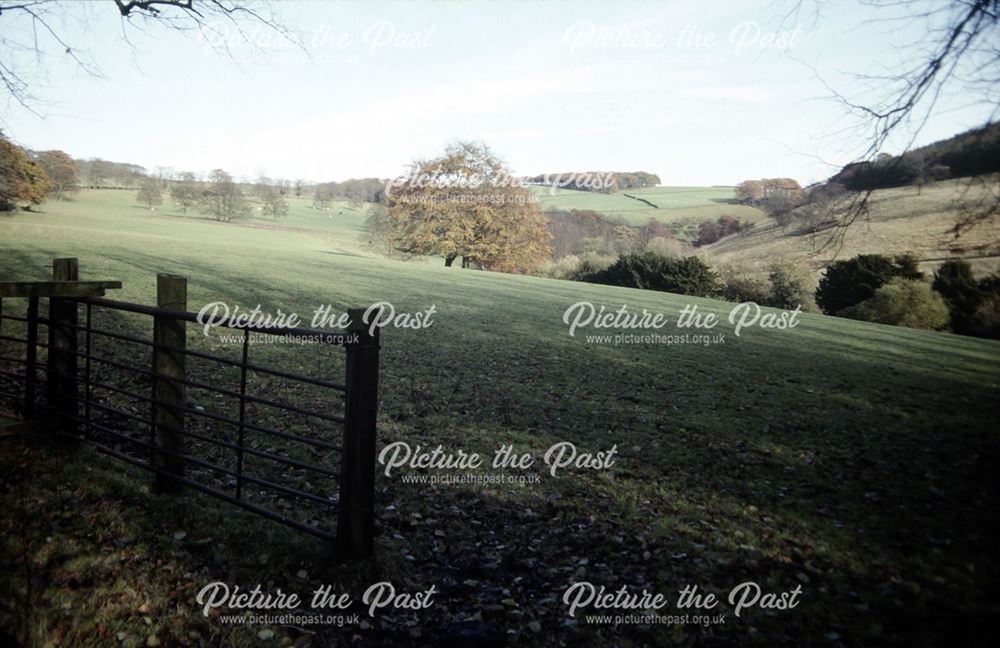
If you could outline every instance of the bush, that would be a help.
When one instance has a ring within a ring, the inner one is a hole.
[[[580,279],[586,282],[662,291],[695,296],[712,296],[718,293],[718,276],[698,257],[670,258],[647,252],[642,254],[625,254],[620,256],[614,264],[603,270],[584,274],[582,266]]]
[[[835,262],[829,266],[816,291],[816,302],[825,314],[835,314],[871,298],[880,287],[895,277],[916,280],[924,278],[916,264],[916,259],[910,254],[891,259],[882,255],[860,255],[852,259]]]
[[[838,315],[859,320],[921,329],[940,330],[946,328],[949,322],[948,309],[941,296],[937,293],[925,282],[900,278],[895,278],[876,290],[872,297],[856,305],[843,310]]]
[[[721,296],[724,300],[737,303],[752,302],[765,306],[769,300],[769,293],[767,285],[763,281],[750,276],[731,276],[723,279],[721,283]]]
[[[768,300],[764,304],[775,308],[790,309],[800,306],[805,311],[816,310],[812,297],[812,289],[813,279],[808,269],[788,264],[773,264],[770,269],[768,279],[770,286]]]
[[[562,257],[555,261],[550,263],[536,272],[537,276],[559,279],[566,279],[577,273],[581,262],[579,257],[575,255],[568,255]]]
[[[686,245],[678,239],[662,237],[657,236],[649,240],[644,251],[662,256],[673,257],[683,256],[687,250]]]

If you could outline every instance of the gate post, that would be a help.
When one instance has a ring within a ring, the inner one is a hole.
[[[38,311],[39,299],[36,295],[29,298],[27,314],[26,353],[26,376],[23,415],[26,421],[33,419],[35,414],[35,397],[37,373]]]
[[[77,371],[77,338],[78,308],[77,303],[61,297],[51,297],[49,301],[47,379],[47,406],[53,416],[55,431],[75,437],[78,432],[77,418],[79,411],[79,395]],[[53,279],[57,281],[78,281],[80,276],[77,258],[60,258],[53,261]]]
[[[337,531],[338,550],[347,558],[365,558],[374,555],[374,486],[376,455],[376,428],[378,381],[379,330],[369,333],[362,320],[364,309],[348,309],[351,322],[347,332],[358,337],[357,341],[346,344],[346,401]]]
[[[185,416],[183,409],[186,405],[184,380],[186,376],[186,326],[184,321],[157,314],[154,320],[153,376],[154,446],[151,450],[151,465],[157,470],[153,490],[163,493],[177,493],[183,485],[171,476],[184,476],[184,461],[180,457],[184,449],[183,436]],[[180,311],[187,311],[187,289],[186,278],[167,274],[157,274],[157,307]]]

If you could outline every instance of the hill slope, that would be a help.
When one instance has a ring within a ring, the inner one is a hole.
[[[567,211],[573,209],[592,210],[613,218],[619,218],[632,225],[642,225],[652,218],[663,222],[682,238],[689,241],[695,239],[698,224],[706,220],[715,220],[722,215],[736,216],[745,222],[757,222],[766,217],[760,209],[735,203],[735,195],[733,187],[655,187],[627,190],[609,194],[561,189],[553,191],[548,187],[532,186],[533,190],[539,199],[541,210],[557,209]]]
[[[150,214],[90,193],[77,202],[47,205],[47,213],[0,216],[0,280],[44,278],[54,256],[79,256],[82,278],[122,279],[116,298],[152,303],[157,271],[188,276],[190,309],[212,301],[305,313],[324,303],[340,309],[385,300],[411,313],[436,304],[434,326],[422,331],[386,329],[381,354],[380,444],[398,440],[490,455],[503,443],[540,457],[550,445],[567,440],[588,451],[619,449],[611,471],[577,470],[527,486],[413,485],[378,475],[379,568],[397,582],[438,585],[436,604],[420,617],[426,628],[444,628],[454,610],[498,610],[488,621],[527,644],[677,643],[726,644],[747,639],[749,626],[771,642],[803,646],[835,630],[845,643],[935,643],[955,636],[955,618],[988,622],[998,570],[989,533],[1000,503],[983,485],[1000,467],[996,422],[1000,417],[1000,343],[939,333],[895,328],[807,314],[793,330],[747,329],[738,337],[723,323],[724,342],[712,344],[612,344],[568,333],[562,314],[577,301],[665,313],[672,319],[687,303],[725,319],[731,304],[661,293],[390,261],[364,254],[356,242],[357,213],[326,217],[300,213],[307,231],[267,230]],[[233,574],[300,591],[282,575],[320,572],[300,538],[203,498],[160,530],[117,529],[110,539],[92,532],[90,513],[141,526],[163,501],[116,484],[123,468],[85,450],[72,454],[54,478],[39,470],[28,499],[0,489],[0,511],[28,505],[20,531],[0,534],[36,551],[53,578],[33,622],[42,638],[69,624],[85,643],[97,643],[95,626],[142,637],[153,631],[170,646],[190,631],[217,632],[196,613],[184,617],[193,629],[166,615],[139,616],[133,611],[144,600],[179,606],[167,593],[203,586],[212,574]],[[568,625],[561,591],[580,575],[612,589],[628,584],[669,592],[690,582],[718,592],[750,579],[775,589],[803,588],[800,608],[773,616],[760,610],[712,628]],[[253,359],[334,376],[343,369],[315,350],[259,345],[252,348]],[[361,634],[366,642],[405,626],[407,616],[385,612],[371,629],[326,627],[319,636],[327,644]],[[170,568],[150,570],[149,561],[151,537],[167,537]],[[74,513],[50,525],[44,501],[60,501],[68,492]],[[19,589],[20,562],[0,565],[0,592]],[[69,581],[108,583],[101,596],[87,597]],[[3,454],[0,474],[14,474],[11,463],[30,452],[19,448]],[[0,600],[0,626],[9,626],[21,611]],[[71,555],[54,554],[66,543],[47,543],[52,537],[73,539]],[[129,583],[143,583],[142,599],[125,591]],[[192,542],[168,540],[181,527]],[[228,533],[230,521],[242,520],[241,533]],[[871,618],[897,620],[892,626],[874,626]],[[542,629],[532,634],[525,625],[535,617]],[[191,345],[211,344],[192,330]],[[20,555],[10,544],[0,557]]]
[[[765,219],[749,232],[729,237],[701,249],[711,264],[732,264],[751,267],[763,267],[778,259],[806,264],[817,270],[835,258],[846,259],[862,253],[897,254],[912,252],[922,261],[922,270],[931,271],[948,258],[966,257],[980,275],[1000,269],[1000,242],[995,228],[983,226],[970,230],[956,239],[952,230],[956,220],[955,201],[961,199],[967,185],[964,180],[949,180],[920,187],[902,187],[875,191],[872,196],[869,218],[856,223],[849,228],[841,246],[828,246],[833,231],[827,230],[812,234],[798,230],[795,224],[781,227],[771,219]]]

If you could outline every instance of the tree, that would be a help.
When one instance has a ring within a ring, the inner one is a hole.
[[[65,152],[58,150],[49,150],[38,153],[37,160],[52,182],[51,194],[58,200],[63,200],[67,198],[67,194],[76,191],[79,180],[79,167],[76,161]]]
[[[700,224],[698,231],[699,235],[694,245],[698,247],[711,244],[727,236],[740,233],[753,227],[753,223],[747,224],[742,224],[739,219],[728,215],[724,215],[719,217],[716,221],[705,221]]]
[[[239,185],[235,183],[231,175],[221,169],[215,169],[210,173],[208,187],[204,190],[200,203],[200,209],[211,215],[220,222],[229,222],[246,216],[249,211],[249,205]]]
[[[145,205],[151,210],[156,206],[162,204],[162,198],[159,181],[155,178],[147,178],[140,186],[136,197],[138,202]]]
[[[280,217],[287,216],[289,208],[288,203],[280,188],[270,184],[264,184],[258,189],[264,212],[272,216],[276,220]]]
[[[794,179],[788,178],[766,178],[758,180],[748,180],[740,183],[735,189],[736,200],[745,204],[762,208],[772,216],[783,214],[802,204],[806,197],[806,193]]]
[[[456,258],[462,257],[462,266],[509,272],[529,272],[540,266],[551,254],[550,239],[547,222],[527,188],[521,185],[485,144],[459,141],[448,146],[442,155],[433,159],[413,162],[406,177],[393,182],[386,194],[387,222],[382,234],[390,246],[402,253],[414,255],[435,255],[443,257],[446,266],[451,266]]]
[[[935,274],[932,286],[942,297],[948,306],[951,316],[951,327],[954,332],[962,334],[973,334],[977,311],[987,296],[974,276],[970,264],[961,258],[945,261]]]
[[[636,241],[637,248],[641,251],[647,249],[651,241],[657,238],[668,239],[672,239],[676,238],[673,232],[661,221],[651,217],[638,231],[638,237]]]
[[[181,172],[176,179],[171,183],[170,190],[171,199],[182,208],[185,215],[189,208],[194,206],[198,203],[199,195],[198,181],[194,173],[188,172]]]
[[[0,132],[0,211],[11,211],[20,203],[40,205],[52,187],[52,183],[41,166],[30,158],[22,148],[9,141]]]
[[[876,290],[873,296],[840,312],[841,316],[859,320],[922,329],[940,330],[948,327],[949,317],[948,309],[940,295],[932,290],[926,282],[901,278],[895,278]]]
[[[737,200],[748,205],[757,205],[764,196],[762,182],[758,180],[747,180],[740,183],[735,189],[735,194]]]
[[[91,3],[61,2],[54,0],[0,0],[0,93],[4,93],[17,104],[32,112],[40,99],[31,90],[38,85],[35,77],[44,77],[48,58],[54,55],[68,57],[82,72],[97,77],[101,76],[100,68],[90,52],[75,46],[75,41],[63,32],[63,26],[70,22],[85,25],[97,14]],[[256,28],[263,27],[276,33],[288,42],[301,47],[298,37],[281,24],[272,8],[276,3],[260,0],[113,0],[115,11],[107,16],[118,16],[126,43],[132,31],[145,32],[149,26],[158,25],[182,33],[196,33],[218,53],[230,55],[232,34],[236,34],[251,46],[256,46],[253,37]],[[102,5],[111,8],[111,2]]]
[[[916,261],[912,256],[906,255],[893,259],[880,255],[860,255],[849,260],[836,261],[829,266],[820,282],[816,292],[816,302],[825,314],[835,314],[872,297],[878,289],[893,278],[922,279],[923,275],[916,267]]]
[[[854,120],[867,145],[853,164],[876,166],[880,155],[891,139],[898,138],[908,150],[928,121],[942,110],[952,109],[951,102],[959,98],[963,106],[980,105],[987,124],[995,120],[1000,108],[1000,49],[996,45],[1000,23],[1000,0],[968,0],[936,3],[919,0],[897,0],[892,2],[863,2],[880,14],[874,19],[906,26],[897,33],[911,35],[922,26],[924,33],[905,43],[893,44],[893,49],[901,53],[899,66],[875,75],[854,75],[856,86],[845,93],[827,86],[833,98]],[[976,175],[967,181],[968,189],[987,188],[987,197],[969,200],[964,193],[956,199],[956,238],[971,228],[992,225],[1000,212],[1000,195],[989,175]],[[859,220],[868,217],[872,188],[866,187],[854,195],[848,207],[834,215],[836,223],[823,247],[838,249],[842,246],[848,229]],[[905,150],[877,172],[880,177],[919,176],[929,169],[906,169],[912,161]],[[820,0],[795,0],[778,29],[797,21],[803,6],[813,4],[817,20],[825,3]]]
[[[313,208],[319,210],[327,210],[330,208],[333,198],[333,192],[332,183],[326,183],[317,185],[314,192],[313,203]]]

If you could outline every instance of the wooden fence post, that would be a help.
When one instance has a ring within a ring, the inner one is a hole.
[[[35,296],[29,298],[27,313],[26,354],[26,365],[24,411],[23,415],[26,421],[33,419],[35,414],[35,397],[37,374],[37,359],[38,315],[39,298]]]
[[[76,303],[63,298],[51,297],[49,301],[47,382],[48,409],[53,417],[56,431],[75,437],[78,432],[77,418],[79,410],[77,366],[77,338],[78,308]],[[53,261],[53,279],[57,281],[79,281],[79,267],[77,258],[60,258]]]
[[[184,461],[180,457],[184,449],[183,436],[185,417],[183,409],[186,405],[184,381],[186,374],[186,327],[185,322],[164,316],[155,316],[154,323],[153,370],[156,375],[153,380],[154,434],[154,447],[151,454],[152,465],[162,471],[155,474],[154,491],[165,493],[177,493],[183,484],[170,476],[184,476]],[[187,306],[187,289],[186,278],[167,274],[157,274],[157,307],[186,312]]]
[[[349,309],[351,323],[348,333],[358,335],[358,342],[346,345],[346,404],[337,532],[339,551],[347,558],[364,558],[374,555],[374,485],[376,454],[376,430],[378,379],[379,340],[378,329],[371,334],[361,320],[365,309]]]

